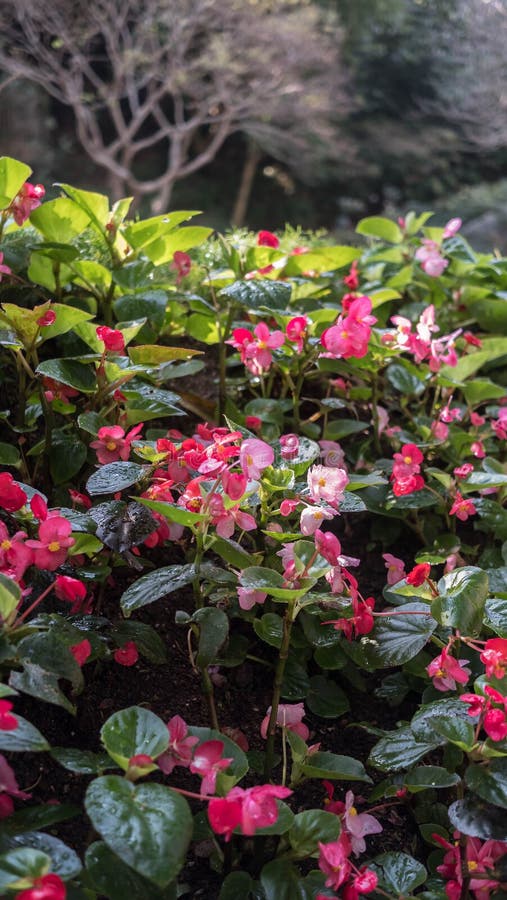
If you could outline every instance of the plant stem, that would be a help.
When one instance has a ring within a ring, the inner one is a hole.
[[[280,704],[281,691],[290,644],[291,633],[296,611],[296,600],[289,600],[286,610],[283,622],[283,628],[282,641],[274,679],[273,691],[270,717],[267,730],[267,739],[264,772],[265,779],[270,780],[273,766],[275,737],[279,702]]]
[[[203,694],[206,699],[208,707],[211,725],[214,730],[220,731],[219,723],[216,709],[213,684],[206,668],[200,669],[202,680],[202,684]]]

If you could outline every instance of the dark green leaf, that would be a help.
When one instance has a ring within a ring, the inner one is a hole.
[[[108,753],[122,768],[127,769],[129,759],[134,755],[145,754],[155,759],[165,751],[169,744],[169,735],[167,727],[161,719],[148,709],[137,706],[133,706],[114,713],[105,723],[101,730],[101,740]]]
[[[96,377],[94,368],[73,359],[67,358],[65,359],[53,359],[44,361],[40,363],[36,370],[37,374],[51,378],[75,389],[83,393],[93,393],[96,389]]]
[[[0,730],[0,750],[11,752],[39,752],[49,750],[50,748],[48,743],[41,733],[30,723],[20,716],[16,714],[16,718],[18,722],[17,728],[11,731]]]
[[[26,807],[17,810],[8,817],[8,821],[4,822],[5,827],[8,834],[13,835],[30,831],[37,831],[55,824],[75,817],[81,814],[80,807],[62,803],[53,805],[48,803],[43,805]]]
[[[102,494],[115,493],[123,490],[139,482],[147,474],[147,468],[136,463],[125,461],[118,461],[103,465],[95,472],[90,477],[87,482],[86,487],[89,494],[93,496]]]
[[[179,589],[192,582],[196,575],[196,571],[193,564],[177,565],[161,568],[138,579],[123,593],[120,603],[123,612],[127,617],[136,609],[154,602],[172,592]]]
[[[112,760],[107,753],[95,753],[91,751],[60,747],[51,747],[51,754],[64,768],[76,774],[100,774],[109,769],[114,769],[118,767]]]
[[[144,900],[171,900],[176,897],[176,891],[170,888],[160,889],[154,885],[127,865],[103,842],[95,842],[87,849],[85,859],[87,872],[90,876],[93,887],[102,895],[106,896],[111,900],[134,900],[138,898]]]
[[[9,838],[12,847],[27,847],[48,855],[52,861],[51,870],[65,880],[73,879],[82,869],[81,863],[75,851],[58,838],[43,832],[32,831]]]
[[[507,758],[492,759],[488,767],[476,765],[471,765],[467,770],[465,774],[465,779],[468,786],[475,794],[479,795],[482,799],[502,808],[507,809]]]
[[[319,842],[326,843],[337,841],[341,831],[341,821],[339,817],[332,813],[317,809],[312,809],[296,815],[288,836],[292,847],[298,856],[304,857],[309,856],[317,850]]]
[[[268,613],[259,618],[254,619],[253,624],[254,629],[258,637],[265,642],[277,648],[281,646],[283,630],[283,621],[280,615],[272,613]]]
[[[391,852],[378,855],[368,867],[375,871],[379,879],[379,887],[390,894],[394,894],[398,896],[410,894],[414,889],[424,883],[427,878],[427,872],[424,866],[408,854],[401,852]]]
[[[350,709],[348,698],[344,691],[332,680],[320,675],[316,675],[311,678],[310,683],[310,689],[306,697],[307,706],[314,714],[324,718],[337,718]]]
[[[366,645],[367,654],[372,664],[378,667],[400,665],[414,658],[426,644],[436,627],[437,623],[430,612],[430,607],[423,603],[407,603],[400,609],[393,610],[393,614],[384,616],[376,620],[374,630],[369,636],[371,642]]]
[[[416,739],[409,726],[404,726],[388,734],[379,740],[372,750],[368,759],[368,763],[376,768],[386,772],[406,769],[420,760],[428,753],[437,747],[440,742],[439,740],[423,742]]]
[[[413,793],[432,788],[447,788],[459,784],[461,780],[458,774],[448,772],[445,768],[437,766],[428,766],[424,765],[416,768],[406,773],[403,783]]]
[[[479,634],[482,625],[485,603],[489,589],[488,576],[482,569],[470,566],[464,566],[444,576],[438,583],[439,596],[432,603],[432,613],[439,623],[445,627],[455,628],[468,635]]]
[[[90,515],[97,525],[96,536],[107,546],[120,553],[140,544],[151,534],[155,531],[159,523],[143,505],[134,501],[127,503],[123,501],[111,501],[94,506],[90,511]]]
[[[318,752],[311,755],[308,764],[303,765],[303,771],[306,777],[330,779],[335,779],[347,781],[356,781],[371,782],[370,778],[367,774],[361,762],[351,757],[338,755],[330,752]]]
[[[85,806],[94,828],[101,836],[110,849],[128,866],[160,887],[164,887],[174,880],[183,864],[192,833],[192,816],[188,805],[184,798],[164,785],[154,783],[135,785],[118,776],[110,775],[101,777],[92,782],[86,793]]]
[[[229,621],[227,615],[220,609],[213,607],[208,607],[198,610],[193,617],[193,621],[198,623],[199,629],[199,640],[196,661],[197,666],[202,669],[207,668],[211,663],[215,661],[222,647],[227,639],[229,631]]]
[[[449,808],[449,817],[451,824],[463,834],[468,835],[486,840],[507,841],[507,818],[505,809],[495,806],[476,796],[470,795],[464,799],[454,802]]]

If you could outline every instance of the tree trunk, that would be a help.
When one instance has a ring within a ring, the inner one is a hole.
[[[251,196],[254,181],[258,166],[263,154],[259,147],[252,142],[248,142],[247,151],[240,182],[231,218],[233,227],[240,227],[244,224]]]

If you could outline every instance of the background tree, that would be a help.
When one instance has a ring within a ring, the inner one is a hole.
[[[351,154],[351,143],[341,135],[340,123],[348,103],[336,20],[314,5],[283,0],[121,0],[91,0],[84,4],[70,0],[18,0],[14,7],[11,0],[0,0],[0,69],[43,86],[50,95],[73,109],[78,137],[86,153],[109,173],[109,185],[116,197],[131,191],[135,196],[152,195],[154,211],[166,209],[175,183],[209,164],[232,133],[241,132],[248,136],[251,146],[296,166],[300,177],[316,178],[325,163]]]

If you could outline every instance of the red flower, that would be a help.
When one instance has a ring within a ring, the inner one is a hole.
[[[40,327],[46,327],[52,325],[56,320],[56,313],[52,310],[47,310],[37,321],[37,325]]]
[[[257,239],[257,246],[265,246],[275,248],[279,248],[279,240],[276,235],[269,231],[265,230],[261,230],[258,234]]]
[[[127,641],[122,647],[117,649],[114,654],[114,658],[116,662],[126,667],[133,666],[138,661],[139,655],[136,643],[132,641]]]
[[[501,680],[507,672],[507,639],[501,638],[493,638],[486,641],[483,651],[480,656],[480,660],[485,665],[487,678],[494,677]]]
[[[352,263],[352,264],[348,275],[343,278],[343,284],[347,287],[352,291],[356,291],[359,286],[359,280],[357,266],[357,260]]]
[[[86,638],[77,644],[73,645],[69,648],[77,663],[81,667],[86,662],[89,657],[91,653],[91,646],[90,642]]]
[[[69,576],[61,575],[57,575],[55,582],[55,593],[58,599],[67,602],[73,603],[77,600],[81,601],[86,597],[86,587],[82,582]]]
[[[407,574],[406,579],[407,584],[417,587],[421,586],[429,576],[431,568],[430,563],[421,563],[423,564],[418,564]]]
[[[34,494],[30,501],[30,508],[33,515],[39,522],[47,520],[48,515],[48,508],[46,503],[43,497],[39,494]]]
[[[105,343],[105,350],[121,352],[125,349],[125,344],[124,337],[121,331],[104,326],[98,326],[96,330],[97,338]]]
[[[17,511],[25,505],[27,501],[27,496],[23,489],[15,482],[12,475],[7,472],[0,473],[0,507],[10,513]]]
[[[31,887],[16,895],[15,900],[66,900],[67,894],[66,888],[64,883],[58,875],[54,874],[48,874],[34,879]]]
[[[214,798],[210,800],[208,807],[208,816],[211,827],[216,834],[225,834],[225,842],[229,841],[234,830],[239,827],[244,835],[254,835],[257,829],[270,826],[276,822],[278,817],[278,810],[276,799],[284,799],[292,793],[289,789],[281,786],[266,784],[247,789],[236,787],[231,790],[225,798]]]
[[[9,712],[13,708],[13,704],[10,701],[2,699],[0,702],[0,731],[11,731],[17,729],[19,724],[17,718]]]
[[[182,251],[175,251],[171,265],[170,264],[170,269],[177,271],[177,284],[179,285],[182,279],[188,275],[192,266],[192,261],[189,255]]]

